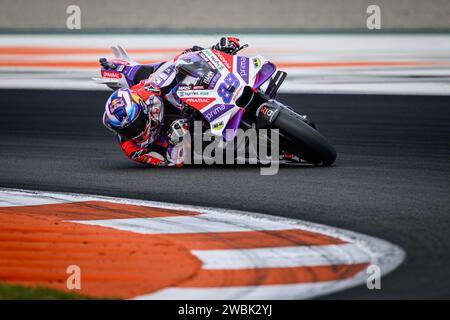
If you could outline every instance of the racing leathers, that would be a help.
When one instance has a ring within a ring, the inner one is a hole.
[[[139,136],[138,138],[126,139],[118,134],[117,137],[122,149],[128,158],[138,162],[156,166],[182,166],[184,162],[183,136],[188,132],[187,120],[183,119],[179,119],[172,122],[168,128],[164,127],[164,102],[160,95],[145,81],[141,81],[139,84],[135,85],[130,88],[133,93],[139,95],[146,103],[148,110],[147,112],[151,123],[151,129],[148,136]]]

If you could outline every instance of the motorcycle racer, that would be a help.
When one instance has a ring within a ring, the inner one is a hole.
[[[170,74],[174,72],[171,61],[148,65],[131,64],[127,61],[117,59],[109,61],[103,58],[99,60],[103,71],[110,71],[124,74],[129,88],[121,88],[113,93],[106,103],[103,118],[103,124],[116,134],[122,149],[128,158],[138,162],[156,166],[183,166],[185,158],[183,144],[183,138],[189,130],[189,124],[187,119],[183,117],[182,110],[184,106],[169,98],[170,91],[177,85],[174,74],[171,79]],[[239,47],[239,39],[231,37],[222,37],[218,43],[210,48],[231,54]],[[164,124],[164,108],[173,105],[178,108],[183,118],[173,121],[167,128]],[[195,46],[181,53],[203,50],[201,47]],[[152,74],[165,74],[165,79],[160,77],[152,80]]]

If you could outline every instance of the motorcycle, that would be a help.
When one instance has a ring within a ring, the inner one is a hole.
[[[181,103],[190,110],[190,117],[194,120],[199,120],[203,122],[205,128],[209,128],[212,135],[222,138],[225,143],[234,140],[238,129],[278,129],[280,151],[294,156],[301,161],[324,166],[332,165],[336,158],[336,151],[326,138],[320,134],[313,123],[306,117],[276,100],[278,90],[287,76],[286,72],[280,70],[271,62],[259,55],[251,57],[236,55],[239,51],[249,45],[245,45],[238,48],[231,54],[211,49],[185,53],[179,56],[172,62],[167,63],[151,76],[153,86],[162,87],[175,80],[176,85],[166,95],[169,101]],[[112,50],[122,59],[132,61],[121,47]],[[113,84],[115,79],[109,78],[105,83]]]

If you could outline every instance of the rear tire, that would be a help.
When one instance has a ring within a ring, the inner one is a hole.
[[[283,106],[274,122],[272,123],[271,128],[280,130],[280,148],[285,151],[298,155],[302,159],[317,165],[328,166],[332,165],[336,159],[336,152],[333,146],[316,130],[305,122],[301,115],[290,109],[284,106]]]

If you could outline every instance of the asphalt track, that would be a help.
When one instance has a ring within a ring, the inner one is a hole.
[[[363,286],[325,297],[340,298],[450,298],[450,161],[450,97],[438,96],[302,95],[281,95],[280,100],[311,116],[323,134],[334,143],[338,152],[338,161],[330,168],[303,166],[284,166],[276,176],[261,176],[259,168],[252,166],[193,166],[180,169],[170,168],[150,168],[133,163],[125,157],[109,132],[101,124],[100,117],[108,92],[13,90],[0,90],[2,105],[0,120],[0,186],[18,188],[85,193],[246,210],[300,219],[347,229],[381,238],[397,244],[406,251],[407,257],[401,266],[382,280],[382,290],[369,290]]]

